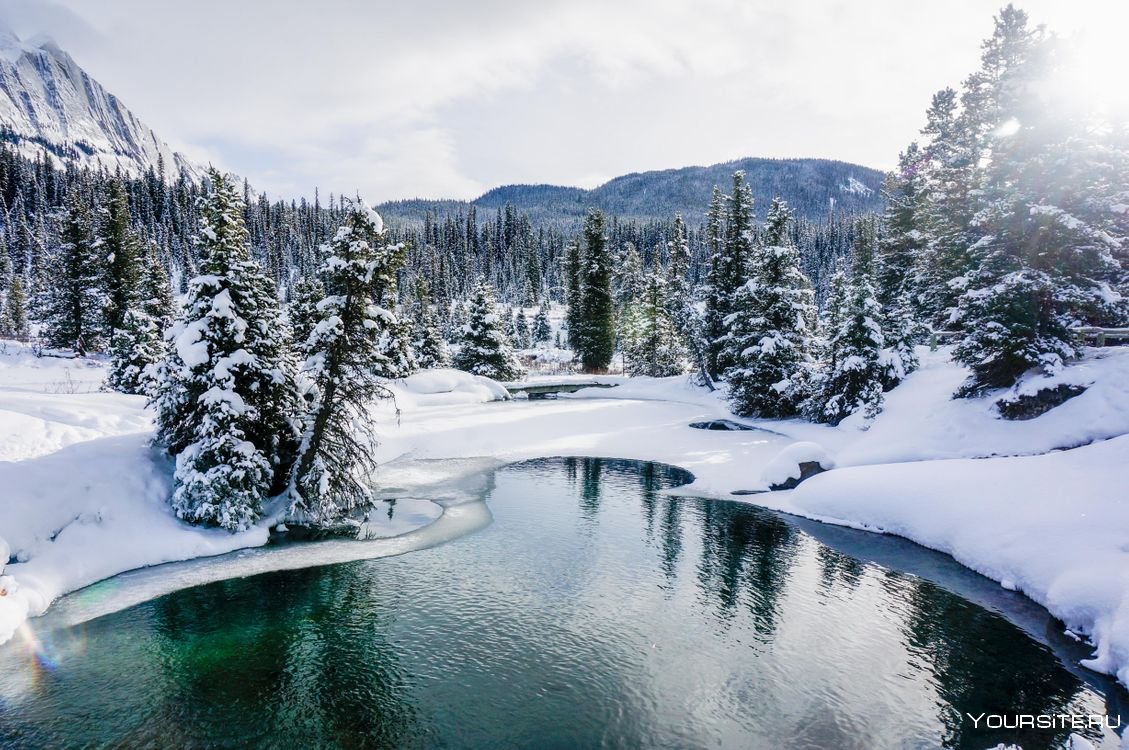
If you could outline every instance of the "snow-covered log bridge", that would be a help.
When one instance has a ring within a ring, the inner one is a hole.
[[[609,388],[616,387],[619,383],[612,383],[595,380],[582,380],[569,379],[560,381],[540,380],[529,382],[502,383],[512,396],[519,394],[525,394],[532,399],[546,398],[561,393],[573,393],[585,388]]]

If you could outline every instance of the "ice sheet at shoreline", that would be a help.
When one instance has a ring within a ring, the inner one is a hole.
[[[397,555],[438,545],[472,532],[490,523],[491,515],[483,499],[490,482],[490,473],[462,475],[453,470],[447,471],[439,482],[426,482],[436,472],[405,467],[401,474],[406,478],[424,478],[426,484],[408,480],[402,486],[418,493],[427,493],[431,498],[398,497],[393,505],[384,502],[375,510],[366,540],[345,539],[308,542],[286,542],[236,551],[228,554],[156,565],[128,571],[60,598],[46,614],[33,622],[34,632],[75,625],[178,590],[217,581],[250,576],[280,570],[288,570]],[[382,496],[391,497],[394,493],[383,491]],[[390,518],[385,513],[390,506],[393,512]]]

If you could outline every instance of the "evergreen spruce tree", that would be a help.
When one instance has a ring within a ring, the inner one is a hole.
[[[889,391],[919,367],[920,363],[915,347],[928,337],[928,328],[917,319],[915,310],[908,295],[901,295],[890,308],[883,307],[881,323],[887,348],[883,350],[881,360],[884,368],[883,389]]]
[[[646,281],[644,277],[642,259],[634,243],[628,241],[625,245],[613,274],[613,285],[617,307],[621,310],[636,302],[640,299]]]
[[[383,243],[381,225],[374,213],[358,200],[349,207],[344,223],[330,243],[323,272],[326,296],[316,306],[318,318],[304,346],[305,360],[299,375],[305,407],[301,441],[291,480],[291,516],[302,522],[320,526],[337,526],[354,511],[368,509],[373,500],[369,482],[375,471],[376,433],[370,410],[374,399],[392,397],[380,375],[400,366],[389,357],[388,337],[398,335],[396,314],[385,305],[389,297],[387,286],[403,263],[401,248]]]
[[[514,343],[517,349],[529,349],[531,345],[531,333],[528,321],[524,313],[524,309],[519,307],[514,320]]]
[[[552,339],[552,331],[549,316],[549,308],[547,302],[543,302],[540,307],[534,321],[531,333],[532,343],[537,344],[548,342]]]
[[[581,275],[581,250],[578,242],[570,242],[566,250],[563,269],[566,292],[566,311],[565,326],[567,330],[569,347],[579,356],[579,352],[586,348],[586,335],[583,316],[583,289]]]
[[[173,507],[179,517],[191,522],[219,526],[234,531],[248,528],[259,517],[263,499],[278,487],[285,488],[297,436],[293,417],[297,406],[292,371],[273,287],[249,256],[242,201],[229,180],[214,169],[208,173],[211,190],[201,202],[199,242],[203,275],[189,281],[187,301],[169,332],[170,350],[159,366],[153,399],[157,412],[157,439],[177,458]]]
[[[681,214],[676,214],[673,225],[673,234],[669,246],[669,262],[667,270],[667,302],[670,317],[677,333],[698,369],[698,377],[702,384],[714,391],[712,379],[709,374],[708,349],[703,332],[704,323],[695,306],[690,284],[689,275],[692,259],[684,221]],[[721,194],[715,188],[715,198]]]
[[[829,367],[821,383],[823,407],[818,411],[820,421],[836,424],[858,411],[867,419],[875,417],[882,407],[884,369],[881,360],[881,352],[885,343],[880,321],[881,311],[876,295],[873,278],[876,232],[873,220],[863,219],[857,228],[850,275],[850,283],[845,292],[845,305],[829,314],[829,323],[835,326],[829,333]]]
[[[897,168],[887,175],[883,187],[886,203],[878,248],[876,280],[879,299],[885,314],[889,315],[904,297],[912,303],[919,291],[916,286],[915,272],[922,260],[926,236],[921,229],[923,208],[922,184],[925,159],[917,143],[913,143],[900,155]]]
[[[728,319],[733,310],[732,305],[733,294],[748,278],[753,242],[752,232],[753,202],[751,187],[746,183],[743,170],[733,174],[733,190],[727,201],[724,237],[719,249],[711,259],[707,280],[706,307],[707,360],[710,367],[710,375],[714,378],[734,364],[731,358],[732,347],[727,346]],[[710,216],[707,221],[711,225],[716,221]]]
[[[606,219],[601,211],[592,208],[587,215],[584,228],[585,247],[581,262],[580,276],[581,294],[581,319],[584,333],[582,348],[574,347],[585,372],[606,372],[614,354],[615,340],[615,305],[612,289],[612,258],[606,234]]]
[[[952,89],[944,89],[936,94],[927,113],[927,124],[922,133],[928,139],[923,150],[920,190],[921,207],[913,216],[923,247],[919,262],[915,267],[915,287],[920,291],[916,301],[934,329],[952,329],[959,326],[956,308],[972,264],[968,249],[976,241],[970,229],[975,208],[972,200],[977,188],[974,167],[979,155],[973,149],[960,121],[957,93]]]
[[[77,191],[72,190],[68,196],[61,237],[62,242],[56,254],[54,264],[54,284],[48,295],[46,342],[50,347],[73,349],[79,357],[85,356],[87,352],[101,348],[100,323],[102,299],[99,274],[100,265],[94,245],[89,212]]]
[[[519,303],[522,307],[531,307],[537,304],[537,299],[538,295],[536,294],[535,287],[531,278],[526,277]],[[531,256],[535,259],[536,256]]]
[[[468,303],[464,300],[457,300],[453,305],[450,316],[446,336],[446,341],[457,341],[461,338],[469,322]]]
[[[920,365],[915,347],[928,336],[928,328],[919,321],[919,311],[925,307],[917,283],[919,279],[916,271],[925,260],[925,234],[918,228],[922,223],[922,176],[924,157],[915,142],[900,156],[898,168],[887,176],[884,187],[887,201],[876,261],[877,297],[882,310],[882,324],[888,347],[882,354],[885,368],[884,389],[890,390]]]
[[[150,244],[146,262],[146,270],[140,281],[138,306],[127,311],[122,327],[116,331],[111,342],[112,359],[107,378],[107,387],[124,393],[152,395],[159,364],[167,354],[163,333],[172,325],[175,308],[170,282],[158,257],[155,245]]]
[[[432,310],[429,292],[426,281],[421,277],[416,281],[416,307],[413,325],[413,347],[419,367],[425,369],[442,368],[450,365],[450,356],[446,343],[441,335],[438,323]]]
[[[0,232],[0,336],[4,336],[3,328],[5,316],[5,309],[6,303],[13,277],[12,266],[8,252],[7,244]]]
[[[727,307],[728,301],[724,281],[722,277],[725,264],[724,256],[725,204],[724,196],[719,187],[715,184],[706,216],[705,237],[708,256],[708,268],[703,289],[705,306],[701,324],[701,345],[705,352],[706,376],[711,382],[718,377],[720,369],[718,363],[721,346],[720,342],[727,330],[724,321],[728,313]]]
[[[624,347],[625,368],[628,374],[635,376],[666,377],[683,373],[686,356],[686,352],[670,312],[666,280],[658,272],[647,274],[637,303],[631,306],[632,316],[625,332]]]
[[[744,416],[754,415],[767,418],[791,417],[798,413],[805,394],[805,376],[811,360],[810,352],[816,313],[811,285],[801,271],[799,255],[791,243],[788,230],[792,214],[782,200],[776,198],[769,209],[765,231],[765,246],[758,248],[752,277],[733,295],[733,313],[729,316],[726,359],[735,363],[725,372],[730,406],[734,413]]]
[[[106,335],[111,338],[115,330],[123,327],[127,312],[136,306],[139,293],[141,243],[131,226],[131,219],[128,194],[120,180],[114,179],[109,185],[106,203],[101,212],[97,233],[98,251],[106,261],[106,276],[105,283],[106,295],[105,318]]]
[[[975,218],[979,239],[969,250],[976,264],[959,304],[959,316],[967,332],[953,354],[973,372],[957,395],[970,396],[1013,384],[1024,372],[1035,367],[1049,375],[1082,352],[1069,328],[1079,325],[1116,325],[1124,320],[1124,309],[1112,291],[1120,271],[1112,255],[1120,243],[1114,228],[1113,196],[1124,190],[1124,176],[1119,176],[1107,131],[1080,117],[1073,109],[1050,104],[1034,93],[1059,55],[1054,42],[1028,26],[1025,13],[1009,6],[997,17],[995,35],[985,43],[981,70],[967,82],[966,98],[985,101],[982,131],[991,159],[979,169],[983,207]]]
[[[808,369],[807,382],[807,396],[801,406],[801,412],[807,419],[818,422],[827,421],[824,412],[829,374],[838,370],[837,351],[831,347],[830,340],[841,328],[846,315],[848,303],[848,291],[846,275],[837,263],[831,269],[827,284],[828,288],[823,307],[819,313],[816,335],[811,341],[811,347],[813,363]]]
[[[494,290],[487,281],[481,278],[470,303],[469,320],[463,331],[460,348],[452,363],[455,368],[501,381],[512,381],[521,377],[525,372],[513,352],[511,343],[501,327],[494,299]]]
[[[304,352],[309,337],[321,316],[316,306],[325,296],[324,285],[315,277],[304,277],[295,283],[292,289],[290,302],[287,310],[294,351],[300,355]]]
[[[22,279],[17,275],[12,278],[7,297],[0,318],[0,336],[22,340],[27,340],[30,335],[30,329],[27,310],[27,300]]]

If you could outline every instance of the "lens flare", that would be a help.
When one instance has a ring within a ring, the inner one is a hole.
[[[1123,31],[1129,24],[1129,4],[1122,4],[1127,7],[1110,8],[1111,22],[1092,24],[1062,38],[1063,53],[1055,70],[1051,83],[1052,91],[1060,106],[1072,107],[1080,111],[1105,118],[1126,119],[1129,115],[1129,45],[1124,44]]]
[[[64,662],[64,656],[74,653],[81,648],[81,640],[77,630],[66,635],[66,644],[59,641],[58,636],[66,631],[49,631],[39,634],[25,621],[17,631],[28,653],[32,657],[33,665],[40,670],[53,671],[58,668]]]

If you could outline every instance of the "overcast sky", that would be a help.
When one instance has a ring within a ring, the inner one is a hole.
[[[175,148],[248,177],[257,188],[285,197],[357,190],[370,201],[409,197],[473,198],[488,188],[517,181],[590,186],[627,172],[725,161],[745,156],[829,157],[887,169],[918,130],[932,92],[971,73],[1002,0],[477,0],[274,0],[259,2],[244,0],[0,0],[0,15],[21,37],[46,32]],[[1057,32],[1089,34],[1097,43],[1120,47],[1129,16],[1127,0],[1028,0],[1018,4]]]

